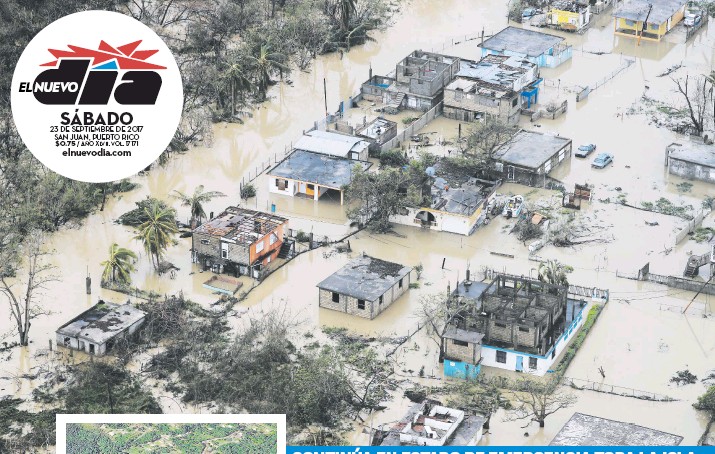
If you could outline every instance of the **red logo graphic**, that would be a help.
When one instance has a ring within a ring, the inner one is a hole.
[[[149,70],[166,69],[166,67],[145,62],[145,60],[158,52],[158,50],[137,50],[142,40],[135,41],[115,48],[110,45],[102,39],[97,50],[89,49],[72,45],[66,46],[72,51],[53,49],[48,49],[51,54],[57,59],[40,66],[56,67],[60,58],[81,58],[85,59],[89,58],[93,59],[92,66],[96,66],[108,62],[108,66],[101,69],[144,70]],[[116,60],[116,66],[112,64],[111,60]]]

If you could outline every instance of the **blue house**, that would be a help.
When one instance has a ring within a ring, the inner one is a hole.
[[[542,67],[555,68],[572,57],[572,47],[566,44],[564,38],[557,36],[536,31],[509,26],[483,42],[480,46],[482,47],[482,56],[493,54],[500,55],[515,56],[526,59]]]

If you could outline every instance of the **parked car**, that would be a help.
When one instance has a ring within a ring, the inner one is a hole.
[[[684,25],[687,26],[694,26],[699,24],[703,17],[699,14],[691,14],[693,13],[686,15],[685,19],[684,20]]]
[[[600,153],[594,160],[592,163],[592,167],[601,168],[605,168],[605,167],[613,162],[613,155],[606,153]]]
[[[575,156],[578,157],[584,158],[586,157],[597,148],[595,144],[585,144],[587,145],[583,145],[579,146],[577,151],[575,152]]]

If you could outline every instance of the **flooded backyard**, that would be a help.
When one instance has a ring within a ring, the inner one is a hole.
[[[605,240],[569,248],[545,247],[537,254],[573,266],[572,284],[610,289],[610,300],[565,376],[674,397],[674,402],[656,402],[577,389],[578,404],[549,417],[543,430],[519,421],[504,422],[504,411],[498,412],[481,444],[548,444],[574,411],[633,423],[683,436],[684,446],[696,443],[708,421],[691,407],[706,388],[701,382],[679,388],[668,381],[677,370],[688,369],[700,378],[715,368],[715,296],[697,295],[685,316],[681,311],[694,299],[695,293],[617,277],[617,273],[632,274],[648,262],[653,273],[681,276],[689,253],[702,254],[706,247],[687,238],[675,246],[672,236],[685,225],[684,219],[603,202],[623,196],[631,206],[663,197],[699,209],[702,199],[715,193],[712,185],[694,181],[686,192],[677,185],[686,181],[669,174],[664,166],[666,145],[681,139],[675,133],[650,125],[648,114],[626,115],[645,91],[675,102],[674,84],[669,77],[657,77],[670,66],[684,65],[670,76],[710,73],[715,55],[715,24],[703,29],[687,43],[641,42],[614,36],[610,10],[598,16],[584,35],[562,33],[574,50],[572,59],[556,69],[542,68],[543,100],[568,100],[568,111],[558,119],[530,121],[523,115],[519,124],[525,129],[556,133],[572,139],[574,148],[583,143],[597,143],[599,150],[615,154],[614,165],[601,170],[591,169],[590,160],[573,157],[550,175],[572,188],[575,183],[594,185],[593,200],[585,203],[577,215],[602,233]],[[40,304],[53,312],[33,321],[30,347],[11,349],[0,356],[0,394],[27,398],[36,384],[30,379],[16,379],[48,362],[44,353],[58,326],[96,303],[98,299],[124,303],[128,296],[98,287],[104,259],[112,242],[141,252],[132,285],[164,295],[182,293],[207,308],[219,297],[201,285],[212,275],[191,262],[191,238],[182,238],[168,250],[165,259],[179,268],[175,278],[155,273],[132,228],[115,224],[115,220],[147,196],[163,199],[177,208],[179,221],[188,222],[189,211],[169,196],[174,189],[189,194],[198,185],[227,194],[204,205],[205,212],[220,213],[228,204],[269,211],[274,204],[277,214],[290,218],[290,227],[334,240],[352,232],[343,207],[337,201],[315,201],[269,194],[265,174],[254,180],[258,195],[244,204],[239,197],[239,182],[263,170],[267,161],[275,162],[315,119],[324,118],[323,79],[327,86],[327,106],[332,113],[343,100],[356,93],[371,71],[382,75],[394,70],[396,62],[417,48],[473,59],[481,57],[477,39],[463,40],[484,30],[488,36],[507,25],[504,1],[412,0],[404,4],[393,25],[370,42],[342,55],[320,56],[308,72],[292,72],[289,83],[277,84],[270,93],[271,98],[242,124],[215,124],[212,143],[172,157],[168,164],[133,179],[139,188],[109,199],[104,210],[88,217],[78,226],[64,228],[47,238],[62,280],[48,284]],[[418,312],[422,298],[454,287],[469,269],[478,275],[485,268],[528,276],[535,272],[539,263],[529,259],[528,246],[507,233],[513,221],[500,217],[468,237],[399,225],[394,234],[378,235],[363,230],[350,238],[351,254],[335,253],[329,246],[304,253],[269,276],[236,306],[235,324],[246,309],[259,312],[281,304],[302,320],[301,330],[316,332],[322,327],[344,327],[367,336],[405,336],[418,330]],[[317,284],[360,252],[409,266],[424,265],[420,283],[373,321],[319,308]],[[396,354],[406,376],[427,386],[444,381],[433,342],[421,330]],[[498,188],[502,194],[525,194],[528,203],[560,202],[559,193],[507,183]],[[399,392],[386,410],[375,413],[365,426],[389,425],[400,419],[410,403]],[[459,122],[440,117],[423,129],[451,142],[457,135]],[[575,100],[577,86],[592,85],[620,68],[628,58],[634,62],[579,103]],[[170,397],[158,399],[166,412],[199,412],[200,408],[185,408]],[[352,119],[375,114],[368,102],[348,113]],[[349,441],[367,444],[362,426],[356,428]],[[87,273],[92,277],[92,295],[84,293]],[[6,305],[0,306],[0,320],[9,320]],[[449,144],[433,150],[449,154]],[[711,213],[702,225],[715,224]],[[416,376],[423,364],[427,378]]]

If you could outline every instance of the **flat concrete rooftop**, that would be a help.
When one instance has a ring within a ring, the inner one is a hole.
[[[499,32],[490,38],[484,41],[481,47],[491,50],[502,52],[507,51],[532,57],[537,57],[547,52],[552,48],[563,41],[564,38],[557,36],[536,31],[509,26]]]
[[[397,283],[412,270],[412,268],[364,255],[361,255],[351,261],[317,285],[321,289],[334,292],[367,301],[375,301]]]
[[[668,146],[669,156],[670,158],[692,163],[695,164],[715,168],[715,146],[699,143],[686,142],[682,143],[674,143]]]
[[[267,172],[268,175],[286,178],[303,182],[312,183],[325,187],[339,190],[350,183],[352,179],[353,168],[357,165],[367,170],[372,164],[368,162],[336,157],[300,150],[296,150],[276,166]]]
[[[685,0],[631,0],[623,3],[614,11],[613,16],[618,18],[622,18],[634,21],[645,21],[647,16],[647,22],[653,24],[661,24],[667,21],[677,11],[688,2]]]
[[[500,149],[496,151],[495,158],[505,163],[533,169],[537,169],[562,149],[570,145],[572,139],[531,131],[521,130],[516,134],[512,140]]]
[[[683,437],[630,423],[617,421],[584,414],[576,412],[562,428],[550,443],[551,446],[677,446],[682,442]]]

